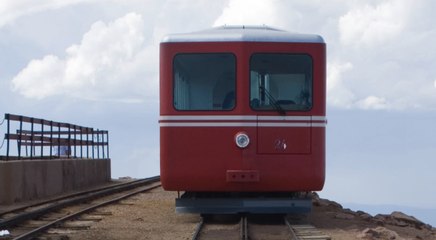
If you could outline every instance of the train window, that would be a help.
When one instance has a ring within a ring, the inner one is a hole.
[[[173,64],[174,81],[173,98],[173,102],[175,109],[180,110],[232,110],[235,106],[236,70],[236,57],[230,53],[202,53],[194,54],[191,53],[187,54],[179,54],[174,57]]]
[[[312,59],[309,55],[299,54],[263,53],[260,53],[251,55],[250,64],[250,105],[253,110],[275,110],[281,113],[288,110],[303,111],[310,110],[312,106]]]

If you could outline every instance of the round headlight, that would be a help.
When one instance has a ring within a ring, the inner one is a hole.
[[[246,148],[249,144],[250,140],[247,134],[242,132],[243,133],[237,133],[235,137],[235,141],[236,145],[240,148]]]

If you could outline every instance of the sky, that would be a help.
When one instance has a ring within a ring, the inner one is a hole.
[[[421,213],[436,212],[436,173],[436,59],[436,20],[433,13],[436,2],[429,0],[306,0],[220,0],[214,1],[184,0],[1,0],[0,5],[0,114],[9,113],[24,115],[109,130],[113,179],[124,176],[145,177],[159,174],[158,87],[159,42],[166,34],[191,32],[223,25],[265,25],[293,32],[320,34],[327,44],[327,174],[325,187],[320,195],[348,206],[391,206],[411,212],[435,226],[436,219]],[[4,133],[5,127],[0,125],[0,135]]]

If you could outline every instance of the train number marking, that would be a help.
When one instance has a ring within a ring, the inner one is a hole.
[[[276,139],[275,142],[275,149],[279,151],[285,151],[287,147],[286,140],[284,139]]]

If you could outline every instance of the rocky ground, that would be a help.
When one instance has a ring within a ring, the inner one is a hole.
[[[63,233],[65,239],[148,239],[190,239],[199,220],[199,215],[183,214],[175,214],[174,209],[174,200],[177,194],[173,192],[166,192],[161,189],[157,189],[150,192],[137,195],[116,205],[104,207],[98,210],[98,215],[103,216],[100,221],[89,223],[87,230],[69,230]],[[334,239],[342,240],[357,239],[417,239],[436,240],[436,229],[412,217],[400,212],[394,212],[389,215],[380,215],[372,216],[364,212],[359,211],[355,212],[348,209],[343,209],[341,205],[332,201],[321,199],[315,193],[313,202],[314,206],[311,215],[299,218],[312,224]]]
[[[370,214],[360,211],[355,212],[348,209],[344,209],[341,205],[335,202],[320,198],[315,194],[313,200],[313,211],[306,219],[325,233],[335,239],[341,240],[350,239],[384,239],[388,240],[393,239],[398,240],[415,239],[436,240],[436,229],[429,225],[424,223],[413,217],[400,212],[394,212],[388,215],[379,214],[375,216],[371,216]]]

